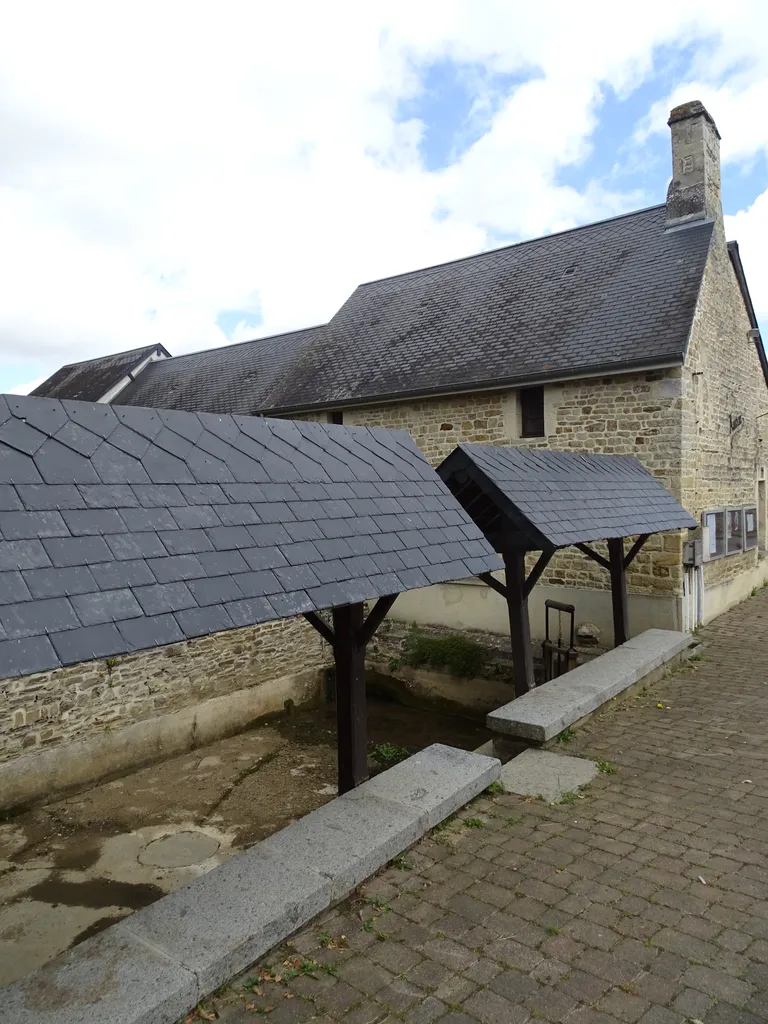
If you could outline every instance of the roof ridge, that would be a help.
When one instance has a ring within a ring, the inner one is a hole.
[[[163,361],[165,363],[175,363],[182,359],[214,352],[218,352],[247,345],[251,345],[305,332],[317,330],[329,326],[324,323],[282,332],[275,334],[239,342],[228,342],[219,346],[212,346],[207,349],[197,350],[179,355]]]
[[[385,276],[360,283],[356,288],[362,288],[385,281],[417,274],[423,272],[466,262],[510,249],[514,249],[552,238],[557,238],[583,230],[657,210],[666,208],[666,203],[662,203],[587,223],[578,225],[564,230],[542,235],[489,249],[454,259]]]
[[[62,365],[57,372],[88,363],[95,362],[102,362],[109,359],[114,359],[149,350],[160,348],[167,351],[162,343],[158,342],[119,352],[110,353],[81,360],[76,361]]]

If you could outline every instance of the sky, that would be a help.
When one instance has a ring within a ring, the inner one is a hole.
[[[281,3],[225,0],[212,4],[158,0],[116,4],[27,0],[3,6],[0,40],[0,392],[26,392],[64,363],[159,342],[176,355],[327,321],[359,283],[663,202],[671,172],[668,112],[678,101],[702,99],[722,134],[723,201],[728,237],[738,239],[757,314],[768,320],[768,6],[761,0],[650,2],[629,6],[599,1],[521,0],[285,0]]]

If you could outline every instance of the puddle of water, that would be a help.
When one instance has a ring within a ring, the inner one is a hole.
[[[147,906],[164,895],[164,890],[153,884],[124,882],[103,878],[90,879],[79,882],[64,881],[54,874],[54,876],[27,889],[25,897],[55,906],[60,905],[98,909],[109,907],[122,907],[133,910]]]
[[[76,844],[71,844],[55,852],[53,856],[53,862],[56,868],[62,870],[85,870],[95,865],[101,855],[102,845],[108,837],[103,835],[95,835],[93,836],[82,836]]]

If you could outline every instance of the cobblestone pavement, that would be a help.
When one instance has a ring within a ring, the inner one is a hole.
[[[271,1024],[305,1021],[351,1024],[430,1024],[520,1024],[532,1020],[578,1024],[684,1024],[760,1024],[768,1019],[768,676],[766,664],[767,589],[701,632],[705,653],[689,667],[668,676],[643,695],[614,703],[561,749],[604,761],[604,773],[574,801],[554,806],[509,795],[485,794],[365,885],[357,896],[324,916],[201,1009],[229,1024],[239,1024],[267,1011]]]

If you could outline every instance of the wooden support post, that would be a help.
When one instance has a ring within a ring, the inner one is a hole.
[[[506,595],[510,626],[510,633],[514,671],[515,696],[521,696],[534,687],[533,663],[527,598],[525,594],[525,551],[515,550],[503,554],[506,578]]]
[[[614,538],[607,541],[608,546],[611,581],[614,635],[614,646],[616,647],[626,642],[629,637],[628,616],[628,604],[624,544],[623,538]]]
[[[339,794],[347,793],[367,779],[367,738],[365,672],[365,644],[362,637],[362,630],[364,618],[364,604],[359,603],[333,609],[334,654],[335,658],[337,718],[338,784]]]

